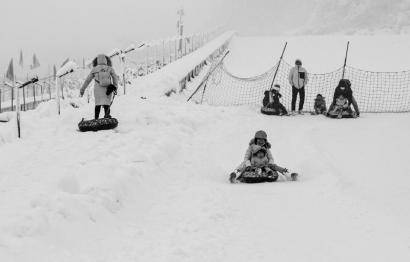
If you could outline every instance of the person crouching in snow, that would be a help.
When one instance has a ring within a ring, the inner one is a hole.
[[[236,178],[240,176],[245,170],[254,167],[259,167],[263,164],[265,168],[268,168],[268,174],[274,177],[276,177],[275,180],[279,177],[277,171],[282,173],[286,173],[289,171],[286,169],[276,165],[274,162],[271,151],[270,152],[271,144],[267,140],[267,136],[266,132],[261,130],[262,131],[257,131],[253,139],[250,140],[249,146],[245,154],[244,160],[236,170],[230,174],[230,182],[235,182]],[[261,150],[262,147],[265,151],[265,155],[261,160],[256,158],[259,156],[257,155]]]
[[[94,86],[95,108],[95,119],[99,118],[101,107],[103,107],[105,113],[104,118],[111,118],[110,113],[110,107],[113,97],[113,93],[107,94],[107,87],[111,85],[118,86],[118,77],[112,67],[112,64],[110,58],[100,53],[93,61],[93,67],[91,71],[80,90],[80,96],[83,96],[86,89],[93,79],[95,83]]]
[[[276,83],[272,89],[272,105],[271,105],[279,115],[287,115],[288,113],[286,109],[282,103],[280,103],[280,99],[282,96],[280,93],[280,85]]]
[[[317,95],[314,102],[314,114],[318,115],[319,114],[325,114],[327,113],[326,102],[324,98],[321,94],[317,94]]]

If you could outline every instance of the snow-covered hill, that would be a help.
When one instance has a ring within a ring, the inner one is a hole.
[[[0,209],[0,261],[122,262],[135,261],[391,261],[410,261],[410,255],[410,188],[409,167],[406,162],[410,153],[410,114],[365,114],[357,120],[333,120],[305,115],[292,118],[278,118],[261,115],[258,107],[214,107],[184,102],[190,91],[167,99],[157,91],[172,88],[175,83],[166,70],[134,83],[127,96],[116,97],[111,113],[119,119],[120,125],[114,130],[91,133],[76,132],[78,120],[93,115],[93,105],[77,100],[81,108],[72,108],[69,103],[63,103],[62,116],[56,116],[55,103],[46,102],[36,110],[22,113],[23,140],[16,141],[14,121],[0,124]],[[276,163],[302,173],[300,181],[253,185],[229,184],[226,177],[241,161],[250,139],[259,128],[267,131]],[[243,73],[252,64],[261,70],[267,62],[262,59],[244,61],[241,54],[246,56],[250,39],[234,42],[229,67]],[[259,55],[271,48],[262,40],[258,43]]]

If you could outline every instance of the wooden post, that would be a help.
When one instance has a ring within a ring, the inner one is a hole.
[[[23,110],[26,111],[26,106],[25,91],[25,87],[23,87]]]

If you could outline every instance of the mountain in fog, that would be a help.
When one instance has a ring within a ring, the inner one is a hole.
[[[297,32],[305,34],[330,34],[334,33],[353,34],[370,34],[389,33],[398,34],[410,32],[410,0],[321,0],[317,0],[315,4],[310,17],[306,22]]]

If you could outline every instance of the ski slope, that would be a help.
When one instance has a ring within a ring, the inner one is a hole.
[[[278,118],[261,115],[258,107],[215,107],[185,103],[185,94],[168,98],[158,95],[157,89],[171,83],[168,75],[162,76],[161,71],[152,75],[159,79],[153,84],[152,78],[136,82],[129,95],[117,97],[111,112],[121,121],[118,129],[93,133],[78,133],[75,128],[81,117],[92,117],[93,106],[82,100],[75,101],[82,106],[76,109],[63,102],[62,116],[57,117],[54,102],[43,103],[37,110],[22,113],[22,141],[14,139],[14,121],[0,125],[0,261],[111,261],[389,261],[410,261],[410,184],[408,158],[410,151],[410,114],[365,114],[357,120],[332,120],[308,115],[289,118]],[[267,131],[275,160],[278,164],[302,173],[299,181],[251,185],[228,183],[227,176],[241,161],[251,137],[259,128]],[[233,63],[246,49],[233,46],[229,66],[236,66],[238,72],[250,64]],[[245,40],[238,38],[233,45]]]

